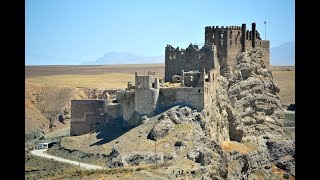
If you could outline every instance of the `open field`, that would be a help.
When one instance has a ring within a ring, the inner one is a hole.
[[[96,88],[101,90],[106,89],[126,88],[128,80],[134,83],[134,72],[138,72],[138,74],[145,74],[149,71],[156,72],[156,75],[163,79],[164,75],[164,64],[132,64],[130,65],[112,65],[90,66],[26,66],[25,71],[26,81],[33,83],[48,86],[46,85],[75,87],[83,87]],[[295,66],[273,66],[269,69],[273,71],[273,74],[275,83],[280,87],[280,97],[286,105],[288,105],[295,102]]]
[[[62,86],[73,87],[81,87],[96,88],[101,90],[108,89],[113,89],[124,88],[127,86],[127,82],[130,81],[134,83],[134,73],[138,71],[138,74],[147,74],[148,71],[154,71],[161,79],[164,75],[164,64],[133,64],[131,65],[114,65],[92,66],[25,66],[25,72],[26,80],[29,82],[42,85]]]
[[[274,82],[279,86],[280,90],[279,95],[281,99],[285,105],[294,104],[295,104],[295,71],[273,71],[273,74]]]
[[[134,75],[134,72],[142,73],[146,73],[150,70],[156,72],[156,74],[160,75],[164,74],[164,64],[131,64],[129,65],[110,65],[82,66],[78,65],[58,66],[25,66],[25,76],[26,78],[33,77],[38,77],[58,75],[89,75],[106,74],[113,73],[130,74]]]
[[[134,74],[124,73],[105,73],[101,74],[79,75],[59,75],[32,77],[27,79],[28,82],[31,82],[35,84],[48,85],[64,87],[74,87],[78,88],[81,87],[96,88],[101,90],[108,89],[113,89],[124,88],[127,86],[127,82],[129,81],[134,82]]]

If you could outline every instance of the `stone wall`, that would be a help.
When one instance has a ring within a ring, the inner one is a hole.
[[[217,51],[217,57],[219,61],[220,67],[223,68],[229,66],[235,67],[237,63],[236,58],[242,49],[242,45],[241,41],[242,35],[245,39],[245,44],[246,50],[252,49],[252,38],[253,34],[252,31],[246,30],[246,34],[243,36],[241,27],[237,26],[231,26],[223,27],[225,26],[218,27],[220,26],[206,26],[205,29],[205,42],[213,43],[216,47]],[[266,40],[262,40],[259,33],[256,29],[255,38],[255,47],[260,47],[264,50],[265,57],[264,61],[267,67],[270,65],[270,55],[269,57],[270,42]]]
[[[104,124],[108,121],[114,119],[122,117],[121,107],[119,103],[109,103],[105,100],[71,100],[71,115],[70,134],[71,136],[85,134],[97,129],[99,127]]]
[[[214,69],[208,72],[208,77],[206,81],[204,83],[204,108],[206,109],[211,108],[213,103],[215,100],[215,90],[217,87],[217,79],[219,75],[219,71],[218,69]]]
[[[122,116],[124,120],[128,121],[132,115],[134,111],[135,101],[135,92],[133,91],[123,91],[125,92],[121,92],[121,94],[117,94],[117,101],[121,104],[121,108]]]
[[[190,44],[188,48],[180,50],[179,47],[175,48],[168,44],[165,50],[165,80],[166,82],[170,82],[172,80],[172,76],[177,75],[181,75],[182,70],[186,71],[190,71],[195,70],[201,71],[204,67],[207,72],[211,69],[215,68],[215,62],[214,64],[215,55],[214,50],[215,52],[214,46],[207,44],[204,45],[201,49],[196,45],[194,45]]]
[[[200,86],[197,84],[202,84],[198,82],[201,82],[201,73],[199,72],[184,72],[182,76],[183,76],[183,81],[182,85],[186,87],[193,87]]]
[[[241,51],[242,49],[241,39],[242,35],[241,29],[230,29],[232,30],[228,30],[228,45],[226,46],[227,52],[227,60],[226,64],[230,66],[235,67],[237,63],[236,60],[236,58]]]
[[[121,105],[120,103],[105,103],[103,109],[103,113],[107,116],[106,118],[110,118],[114,119],[123,117],[122,116],[122,112]],[[108,120],[110,119],[106,119]]]
[[[161,111],[168,109],[176,105],[186,105],[199,111],[203,110],[204,106],[204,88],[202,87],[183,87],[179,88],[161,88],[160,90],[158,104],[158,109]]]
[[[134,110],[140,114],[143,115],[143,114],[147,115],[154,112],[155,110],[159,95],[159,87],[160,89],[159,80],[157,76],[152,75],[138,76],[136,73],[135,82],[135,93]]]
[[[102,112],[103,107],[106,102],[103,100],[71,100],[71,118],[70,131],[70,135],[79,135],[84,134],[90,132],[90,127],[88,126],[87,125],[85,117],[86,114],[100,114],[100,109]]]
[[[85,119],[84,117],[85,121],[86,131],[82,132],[82,134],[85,134],[96,130],[100,127],[104,126],[106,122],[106,118],[107,119],[105,114],[85,114]]]
[[[224,28],[224,26],[218,27],[220,26],[207,26],[205,29],[205,42],[211,43],[215,45],[217,50],[217,57],[219,61],[220,67],[223,68],[229,65],[231,65],[235,64],[235,60],[231,62],[229,58],[228,60],[228,51],[232,51],[236,50],[240,47],[241,48],[240,40],[238,36],[238,31],[241,31],[241,27],[237,26],[232,26]],[[232,43],[232,41],[237,41],[237,45],[236,42]],[[241,37],[241,32],[239,36]],[[230,46],[230,42],[231,40],[231,44]],[[233,54],[232,52],[231,55]]]

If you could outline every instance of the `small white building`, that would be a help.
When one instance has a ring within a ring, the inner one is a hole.
[[[36,144],[35,150],[36,149],[48,149],[48,143],[40,143]]]

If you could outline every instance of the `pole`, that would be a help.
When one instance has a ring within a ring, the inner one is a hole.
[[[266,21],[264,21],[265,27],[265,41],[266,39]]]
[[[79,174],[80,172],[79,176],[80,174],[80,179],[82,179],[81,168],[79,158],[78,156],[79,169]]]
[[[155,142],[155,156],[156,168],[157,166],[157,158],[156,145],[156,139]]]

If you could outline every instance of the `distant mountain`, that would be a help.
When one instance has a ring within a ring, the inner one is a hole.
[[[287,42],[285,43],[284,43],[279,46],[274,47],[270,49],[270,60],[271,65],[295,65],[295,42]]]
[[[81,65],[98,65],[117,64],[141,64],[160,63],[164,63],[164,57],[162,56],[149,56],[151,57],[146,56],[142,56],[131,53],[125,52],[111,52],[104,54],[104,56],[97,59],[98,60],[86,62],[81,63]]]
[[[81,65],[97,65],[118,64],[141,64],[160,63],[164,63],[164,56],[143,56],[131,53],[125,52],[108,52],[101,57],[94,61],[90,61],[81,63]],[[287,42],[280,45],[281,46],[272,47],[270,50],[270,57],[271,65],[295,65],[295,42]]]

